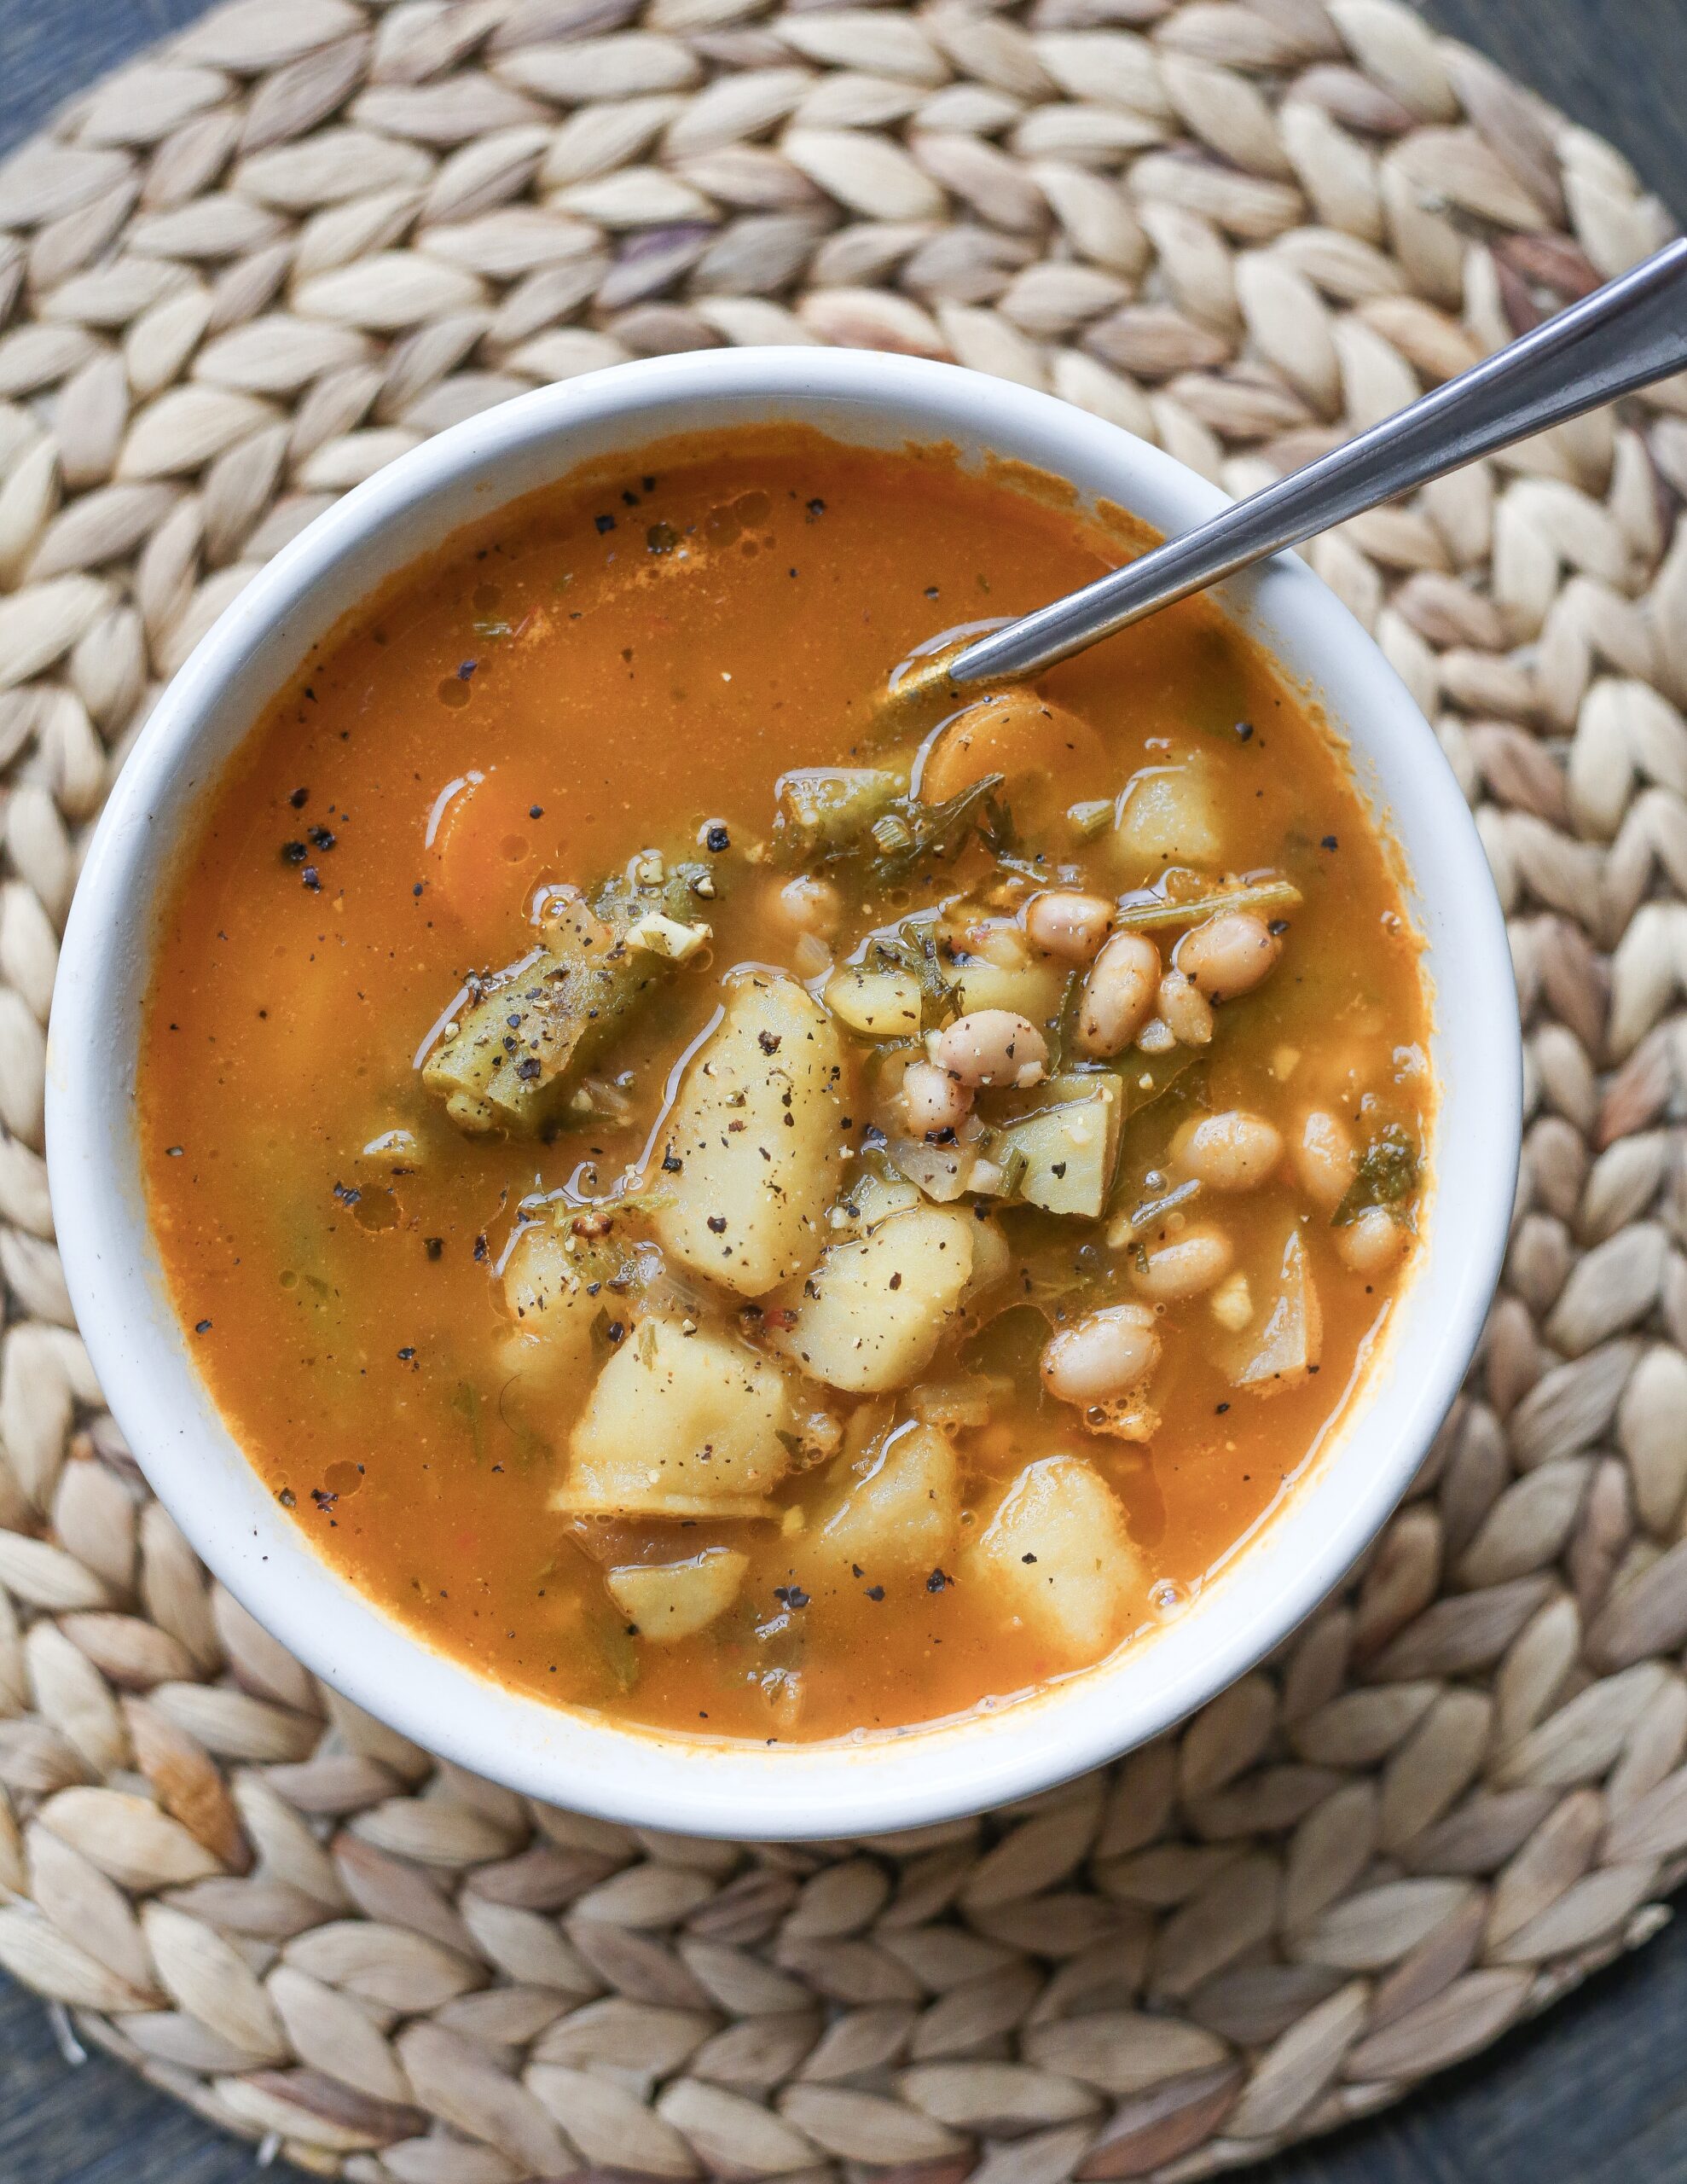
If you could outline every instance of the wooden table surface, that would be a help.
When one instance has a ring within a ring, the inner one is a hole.
[[[1687,2184],[1687,1926],[1678,1924],[1591,1982],[1584,1992],[1381,2117],[1250,2172],[1261,2184]],[[1687,0],[1430,0],[1426,13],[1623,149],[1647,182],[1687,221]],[[38,2001],[0,1976],[0,2184],[229,2184],[253,2175],[253,2149],[217,2133],[104,2056],[71,2068]],[[0,0],[0,151],[18,142],[72,93],[136,49],[204,12],[205,0]]]

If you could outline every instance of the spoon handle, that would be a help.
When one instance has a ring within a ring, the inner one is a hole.
[[[947,681],[962,688],[1029,677],[1157,609],[1438,476],[1687,366],[1687,240],[1677,241],[1465,372],[1328,454],[1082,589],[984,636],[945,665]]]

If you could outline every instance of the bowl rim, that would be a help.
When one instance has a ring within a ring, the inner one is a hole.
[[[1283,555],[1218,589],[1225,611],[1274,651],[1290,678],[1314,681],[1369,792],[1390,787],[1387,808],[1437,979],[1435,999],[1439,1111],[1422,1256],[1366,1391],[1321,1455],[1182,1616],[1091,1668],[1000,1708],[879,1738],[778,1747],[678,1738],[567,1711],[498,1684],[402,1625],[317,1557],[301,1527],[275,1507],[198,1382],[150,1246],[134,1121],[134,1052],[122,1026],[139,1015],[163,874],[174,868],[169,832],[225,760],[204,748],[220,729],[231,749],[285,676],[242,698],[241,682],[266,657],[291,662],[390,572],[422,561],[454,530],[531,489],[492,482],[525,461],[559,482],[583,459],[569,444],[596,433],[633,450],[675,431],[687,409],[727,427],[806,413],[839,438],[961,442],[1056,473],[1172,531],[1218,510],[1229,497],[1162,451],[1051,395],[943,363],[867,351],[745,347],[641,360],[534,391],[440,433],[348,492],[275,555],[227,608],[165,690],[114,783],[84,863],[65,936],[48,1037],[46,1154],[67,1287],[101,1386],[150,1485],[207,1568],[311,1671],[416,1744],[542,1800],[635,1825],[753,1839],[839,1838],[922,1826],[1015,1801],[1110,1759],[1172,1727],[1260,1662],[1326,1597],[1381,1530],[1429,1451],[1477,1342],[1509,1232],[1522,1130],[1522,1043],[1505,927],[1472,816],[1430,728],[1369,635],[1302,562]],[[335,576],[361,558],[378,566],[337,590]],[[406,523],[438,526],[422,544],[403,542]]]

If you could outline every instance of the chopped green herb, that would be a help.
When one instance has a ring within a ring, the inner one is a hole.
[[[1223,912],[1246,909],[1294,909],[1304,900],[1299,889],[1285,880],[1271,880],[1217,888],[1187,897],[1161,893],[1122,905],[1116,920],[1119,930],[1145,931],[1197,923]]]
[[[1354,1178],[1332,1215],[1331,1226],[1349,1226],[1364,1212],[1380,1206],[1398,1220],[1406,1220],[1406,1206],[1417,1187],[1419,1170],[1419,1153],[1407,1132],[1398,1124],[1390,1124],[1373,1138],[1359,1159]]]

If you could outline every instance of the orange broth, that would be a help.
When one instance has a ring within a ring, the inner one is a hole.
[[[573,1516],[550,1507],[586,1389],[575,1378],[535,1397],[512,1380],[501,1268],[524,1219],[567,1217],[641,1162],[659,1187],[662,1101],[742,962],[817,978],[813,950],[769,912],[774,782],[791,768],[849,765],[888,671],[941,630],[1028,610],[1116,565],[1138,535],[1019,472],[971,472],[942,449],[870,451],[781,428],[663,444],[635,468],[562,482],[437,554],[325,641],[260,721],[214,791],[166,897],[144,1025],[138,1101],[152,1222],[172,1296],[206,1384],[252,1463],[326,1560],[426,1641],[525,1693],[669,1731],[783,1741],[893,1730],[1004,1699],[1087,1664],[965,1577],[969,1540],[1028,1459],[1076,1452],[1117,1496],[1134,1554],[1110,1645],[1174,1612],[1272,1507],[1339,1416],[1410,1262],[1411,1198],[1389,1204],[1404,1247],[1360,1271],[1288,1154],[1257,1188],[1204,1196],[1249,1297],[1269,1295],[1287,1234],[1298,1237],[1322,1325],[1318,1362],[1262,1391],[1232,1385],[1239,1334],[1220,1321],[1217,1288],[1162,1304],[1149,1438],[1098,1432],[1038,1384],[1038,1346],[1070,1311],[1057,1292],[1069,1268],[1076,1310],[1125,1296],[1180,1211],[1111,1243],[1108,1222],[983,1206],[1017,1255],[1008,1291],[949,1322],[925,1382],[990,1374],[988,1420],[948,1426],[959,1459],[959,1531],[930,1570],[804,1578],[803,1532],[854,1453],[797,1463],[772,1491],[783,1521]],[[1218,1006],[1210,1044],[1118,1067],[1131,1100],[1110,1208],[1163,1196],[1172,1137],[1204,1115],[1246,1108],[1294,1138],[1310,1105],[1365,1142],[1423,1141],[1428,1002],[1390,857],[1331,739],[1256,648],[1202,601],[1167,611],[1044,677],[1039,691],[1083,725],[1046,780],[1007,799],[1035,823],[1015,854],[1088,884],[1115,837],[1082,833],[1142,769],[1192,767],[1221,835],[1223,874],[1278,873],[1300,895],[1265,983]],[[675,966],[599,1065],[619,1095],[582,1126],[463,1135],[422,1088],[417,1066],[468,976],[521,959],[539,890],[611,874],[652,844],[707,862],[709,825],[730,841],[702,960]],[[606,1567],[729,1544],[749,1562],[731,1610],[680,1643],[649,1644],[603,1589]],[[892,887],[844,875],[845,938],[988,881],[1010,922],[1036,889],[971,839]],[[848,1153],[866,1142],[884,1058],[849,1033],[839,1102]],[[708,1308],[761,1355],[761,1327],[731,1295]],[[809,1389],[844,1431],[872,1397]],[[412,1133],[413,1158],[363,1153],[395,1129]],[[1113,864],[1105,885],[1128,897],[1155,877]]]

